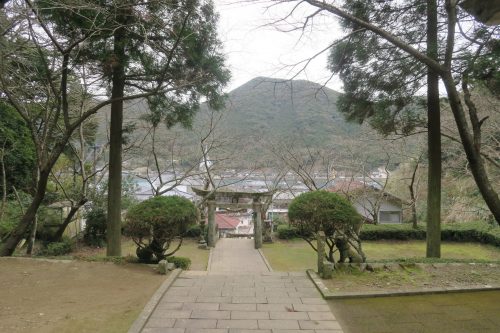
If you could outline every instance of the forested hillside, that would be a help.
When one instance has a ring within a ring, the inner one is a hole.
[[[302,80],[282,80],[260,77],[252,80],[228,93],[226,105],[222,111],[212,112],[206,105],[202,105],[190,129],[184,129],[178,126],[168,129],[162,125],[157,130],[157,142],[163,142],[160,148],[168,150],[175,137],[178,155],[177,159],[187,160],[191,163],[199,160],[200,136],[212,130],[215,136],[216,145],[220,148],[211,152],[212,158],[218,158],[221,151],[227,156],[228,152],[235,157],[227,163],[234,167],[243,167],[258,161],[265,164],[275,158],[268,152],[271,148],[284,144],[291,146],[299,153],[308,149],[328,151],[338,156],[338,162],[341,166],[354,158],[362,158],[372,167],[384,162],[386,157],[381,155],[379,146],[365,143],[363,139],[376,136],[375,131],[365,126],[346,122],[342,114],[337,111],[336,102],[339,93],[315,83]],[[149,139],[144,140],[151,128],[143,119],[148,112],[147,101],[137,101],[128,104],[125,113],[125,123],[130,124],[131,133],[127,134],[129,142],[141,143],[141,149],[135,149],[129,160],[130,166],[140,167],[149,152],[142,145],[147,143]],[[99,115],[100,128],[98,137],[101,145],[106,141],[106,111]]]

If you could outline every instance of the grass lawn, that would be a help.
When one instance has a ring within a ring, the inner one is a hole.
[[[286,241],[278,240],[271,244],[263,244],[263,251],[273,270],[280,271],[301,271],[309,268],[316,269],[316,254],[309,244],[300,239]],[[367,241],[363,242],[363,249],[367,257],[367,261],[388,259],[411,258],[421,258],[425,257],[426,246],[425,241],[413,241]],[[443,242],[441,250],[443,259],[459,259],[482,260],[500,261],[500,249],[490,245],[485,245],[474,243],[465,243]]]
[[[447,332],[460,333],[489,333],[498,332],[500,326],[499,305],[500,291],[480,292],[436,295],[393,297],[346,299],[329,300],[328,302],[334,314],[340,322],[345,333],[373,333],[380,332],[393,333],[410,332],[443,333]]]
[[[173,256],[181,256],[190,258],[192,262],[190,270],[206,270],[209,256],[209,251],[207,250],[198,249],[198,244],[196,240],[192,239],[184,239],[182,246]],[[77,249],[73,254],[80,257],[94,258],[98,260],[105,257],[106,253],[106,248],[94,249],[90,249],[86,247]],[[136,245],[131,239],[123,237],[122,240],[122,256],[129,256],[136,257]]]

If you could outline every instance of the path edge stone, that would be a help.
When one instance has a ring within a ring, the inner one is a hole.
[[[211,271],[212,262],[213,254],[213,247],[210,247],[209,250],[209,256],[206,271],[207,269],[207,272]]]
[[[326,287],[315,271],[308,269],[307,274],[321,294],[324,299],[340,299],[363,298],[385,297],[408,296],[441,294],[475,292],[488,291],[495,291],[500,290],[500,286],[484,287],[454,288],[437,288],[425,290],[404,291],[364,292],[365,293],[359,292],[339,292],[333,293]]]
[[[182,271],[181,269],[174,269],[153,295],[145,306],[142,311],[129,329],[127,333],[140,333],[149,318],[166,292]]]
[[[270,264],[267,260],[267,259],[262,251],[261,247],[260,249],[259,247],[258,251],[260,255],[263,260],[269,271],[269,272],[273,272],[273,270]]]

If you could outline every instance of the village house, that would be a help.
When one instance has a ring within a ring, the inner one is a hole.
[[[219,234],[219,238],[225,238],[229,234],[253,234],[252,214],[247,212],[234,214],[230,213],[226,213],[219,211],[215,213],[215,221]]]
[[[402,214],[402,208],[403,200],[395,196],[372,184],[357,180],[346,180],[336,181],[333,186],[328,189],[328,191],[341,194],[348,198],[358,212],[364,217],[366,222],[371,223],[391,224],[402,223],[403,219]]]

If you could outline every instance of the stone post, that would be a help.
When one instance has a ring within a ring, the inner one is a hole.
[[[210,247],[215,247],[216,235],[215,236],[216,231],[215,216],[215,201],[210,200],[209,202],[208,200],[208,223],[207,227],[208,231],[207,240],[207,245]]]
[[[262,205],[260,202],[254,201],[253,203],[254,227],[254,231],[255,249],[258,249],[262,247],[262,230],[263,232],[262,226],[261,209]]]
[[[325,245],[326,237],[324,232],[320,230],[317,234],[317,258],[318,274],[321,276],[323,272],[324,268],[325,252]]]
[[[270,220],[264,220],[264,231],[263,242],[266,243],[271,243],[273,242],[272,235],[272,221]]]

